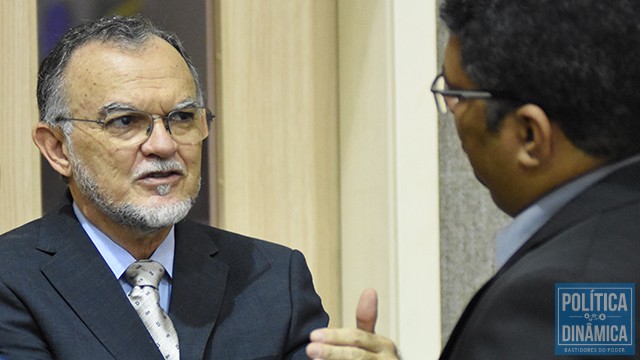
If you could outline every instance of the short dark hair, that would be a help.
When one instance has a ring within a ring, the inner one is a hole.
[[[173,33],[159,29],[148,19],[140,15],[128,17],[116,16],[110,16],[76,26],[67,31],[40,65],[37,88],[37,97],[40,114],[40,120],[54,126],[57,117],[70,117],[65,93],[64,82],[65,69],[74,51],[84,44],[93,41],[107,42],[121,47],[133,49],[141,47],[152,37],[156,36],[168,42],[178,51],[185,61],[192,75],[197,93],[197,100],[202,104],[204,100],[197,71],[178,37]]]
[[[612,160],[623,158],[640,152],[640,18],[640,0],[445,0],[440,9],[442,18],[452,33],[460,39],[463,69],[480,88],[508,91],[526,102],[540,105],[552,120],[558,124],[573,144],[590,155]]]

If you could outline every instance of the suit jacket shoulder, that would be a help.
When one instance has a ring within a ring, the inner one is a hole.
[[[637,259],[640,247],[640,186],[636,179],[640,174],[640,166],[634,165],[623,169],[602,180],[571,201],[534,235],[473,298],[457,324],[440,359],[555,359],[555,283],[640,283],[640,263]],[[585,360],[597,358],[593,356],[585,356]]]
[[[161,356],[115,277],[85,233],[67,202],[46,216],[0,236],[0,356],[9,359],[156,359]],[[176,225],[176,252],[170,314],[180,338],[181,359],[259,359],[302,358],[309,332],[315,328],[326,326],[328,318],[314,289],[309,271],[301,253],[284,247],[186,221]]]
[[[170,315],[177,320],[177,329],[189,330],[188,324],[196,324],[206,318],[209,326],[213,326],[213,335],[201,358],[208,358],[215,353],[216,358],[226,359],[265,358],[294,358],[307,359],[304,350],[311,330],[328,325],[328,317],[322,308],[321,301],[314,289],[310,272],[301,253],[283,246],[187,221],[176,225],[176,258],[174,268],[174,284]],[[187,294],[195,290],[190,286],[194,283],[212,284],[205,296],[194,297]],[[210,303],[205,306],[189,299],[210,299]],[[207,280],[197,281],[204,273],[213,278]],[[197,274],[194,270],[212,267]],[[205,331],[200,341],[204,341]]]

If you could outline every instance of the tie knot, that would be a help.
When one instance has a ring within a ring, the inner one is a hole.
[[[151,260],[138,260],[127,267],[125,274],[126,279],[132,286],[151,286],[157,289],[160,281],[164,275],[165,271],[163,265],[158,262]]]

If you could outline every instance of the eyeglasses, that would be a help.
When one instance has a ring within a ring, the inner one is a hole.
[[[156,118],[162,120],[166,130],[178,144],[195,144],[205,139],[209,133],[209,124],[215,117],[211,111],[204,107],[186,107],[172,111],[165,116],[155,115],[144,111],[132,110],[119,110],[111,112],[103,119],[97,120],[69,118],[57,118],[57,122],[66,121],[93,122],[101,125],[109,138],[121,145],[134,145],[141,144],[149,138],[153,130]]]
[[[466,99],[502,99],[517,100],[508,93],[502,91],[484,90],[450,90],[442,72],[436,76],[431,87],[431,91],[434,95],[435,100],[438,111],[442,114],[452,112],[460,101]]]

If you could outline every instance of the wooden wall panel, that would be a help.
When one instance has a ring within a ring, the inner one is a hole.
[[[373,287],[379,292],[379,316],[376,328],[379,333],[395,338],[397,323],[396,279],[395,274],[397,256],[395,206],[394,147],[392,54],[393,48],[391,41],[392,27],[390,2],[386,0],[351,0],[339,2],[340,103],[341,193],[343,317],[346,326],[355,327],[355,309],[360,295],[364,288]]]
[[[379,296],[379,316],[376,331],[395,340],[406,359],[437,358],[440,348],[440,256],[439,247],[437,113],[428,87],[438,70],[436,66],[435,4],[427,1],[379,0],[339,0],[338,4],[339,22],[339,55],[341,198],[343,312],[344,325],[355,327],[354,309],[362,290],[367,287],[377,288]]]
[[[340,263],[337,51],[337,17],[336,0],[215,0],[216,50],[216,90],[217,194],[218,198],[217,223],[222,228],[281,243],[303,251],[311,268],[316,286],[332,319],[332,325],[341,325]]]
[[[0,213],[0,234],[41,215],[40,165],[38,152],[31,140],[31,129],[38,120],[38,116],[35,93],[38,61],[36,0],[3,0],[0,9],[0,70],[0,107],[2,111],[0,138],[0,198],[2,202]]]

